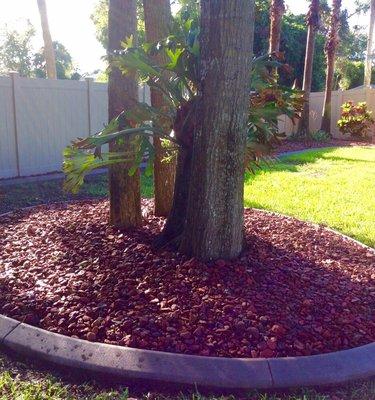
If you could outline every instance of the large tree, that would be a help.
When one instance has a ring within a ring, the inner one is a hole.
[[[320,0],[311,0],[309,9],[306,20],[308,28],[306,48],[303,82],[303,87],[305,103],[298,128],[298,134],[301,136],[307,136],[309,133],[309,116],[310,112],[309,101],[312,86],[313,68],[316,35],[319,27],[320,15],[319,17],[320,5]]]
[[[72,56],[64,45],[58,41],[54,41],[53,44],[55,54],[57,78],[60,79],[72,79],[75,73],[74,68]],[[41,78],[46,78],[46,69],[44,53],[44,47],[39,52],[35,54],[33,63],[34,65],[34,73],[36,77]]]
[[[154,182],[155,204],[155,214],[158,216],[168,216],[172,206],[175,171],[175,161],[166,162],[168,150],[167,145],[160,138],[154,137],[155,156],[154,161]],[[143,0],[146,37],[147,42],[154,43],[166,38],[168,36],[170,27],[172,20],[170,4],[170,0]],[[156,108],[162,109],[168,105],[161,91],[151,87],[151,105]],[[159,53],[154,56],[156,62],[160,64],[167,63],[166,57]],[[170,130],[170,126],[166,126],[167,134]]]
[[[191,178],[185,228],[182,237],[180,248],[184,253],[207,260],[221,258],[228,259],[239,256],[243,245],[243,206],[244,160],[246,137],[246,126],[250,89],[250,73],[252,50],[254,19],[253,13],[254,1],[244,0],[206,0],[201,3],[201,88],[202,99],[200,106],[196,111],[200,120],[194,136]]]
[[[326,78],[325,95],[323,113],[322,117],[321,130],[330,133],[331,131],[331,106],[332,94],[336,52],[339,42],[340,15],[341,5],[341,0],[333,0],[333,2],[330,20],[330,26],[325,47],[325,51],[327,63]]]
[[[46,62],[46,66],[47,78],[52,79],[57,79],[56,65],[55,54],[49,26],[46,3],[45,0],[37,0],[40,16],[43,35],[44,45],[44,54]]]
[[[110,143],[110,151],[117,153],[127,153],[130,161],[109,167],[110,216],[110,222],[117,227],[126,228],[130,228],[140,226],[142,222],[140,190],[140,173],[138,168],[133,174],[129,174],[132,164],[132,138],[128,138],[120,140],[115,140]],[[116,51],[121,50],[121,42],[127,38],[132,36],[135,41],[137,19],[136,14],[136,0],[110,0],[109,4],[108,23],[108,53],[110,60]],[[124,76],[120,70],[112,64],[110,68],[108,90],[108,107],[109,121],[115,118],[124,110],[130,109],[136,101],[138,96],[138,89],[135,76],[130,75]],[[119,127],[121,129],[127,122],[122,120]]]
[[[6,26],[1,35],[0,52],[0,74],[6,74],[12,71],[14,72],[18,72],[21,76],[28,77],[32,76],[33,70],[33,60],[32,41],[35,34],[35,29],[28,20],[25,30],[17,29],[12,29]]]

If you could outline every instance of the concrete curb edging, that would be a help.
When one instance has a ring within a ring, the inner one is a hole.
[[[283,389],[297,387],[335,385],[375,376],[375,343],[348,350],[312,356],[265,359],[237,359],[188,355],[130,348],[99,343],[94,343],[46,331],[11,319],[0,315],[0,345],[17,353],[34,356],[57,365],[88,372],[93,372],[128,380],[160,383],[183,387],[187,386],[219,390]]]

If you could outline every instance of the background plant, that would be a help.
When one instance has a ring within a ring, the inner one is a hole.
[[[352,101],[348,101],[342,105],[341,109],[342,109],[341,117],[337,124],[340,130],[343,134],[347,134],[357,138],[367,138],[369,135],[375,121],[372,116],[372,112],[368,110],[366,102],[360,102],[356,104]]]

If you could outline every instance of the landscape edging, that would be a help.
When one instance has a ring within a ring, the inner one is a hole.
[[[339,385],[353,381],[375,377],[375,342],[367,345],[347,350],[311,356],[272,358],[266,359],[210,357],[181,354],[131,348],[100,343],[95,343],[50,332],[0,315],[0,346],[27,356],[32,355],[54,364],[80,370],[108,375],[127,380],[150,381],[177,386],[187,386],[220,390],[285,389],[295,387]],[[326,229],[366,248],[373,253],[374,249],[330,228],[322,227]],[[294,218],[275,212],[264,210],[258,211]],[[323,226],[309,222],[313,225]]]
[[[262,359],[247,359],[197,356],[131,348],[100,343],[95,343],[54,333],[22,323],[0,315],[0,345],[5,348],[27,356],[31,355],[54,364],[83,371],[103,374],[126,380],[149,381],[183,387],[187,386],[220,390],[284,389],[294,387],[321,386],[343,384],[351,381],[375,377],[375,343],[347,350],[311,356]]]

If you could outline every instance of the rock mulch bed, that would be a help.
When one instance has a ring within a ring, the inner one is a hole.
[[[246,249],[240,259],[230,262],[203,263],[168,250],[154,251],[150,245],[165,221],[152,215],[152,201],[144,200],[145,226],[131,232],[118,231],[107,224],[108,201],[87,201],[80,203],[42,206],[0,217],[0,313],[50,331],[94,341],[162,351],[210,356],[243,357],[272,357],[308,355],[346,349],[366,344],[375,340],[375,257],[374,253],[328,230],[291,218],[249,209],[245,211]]]

